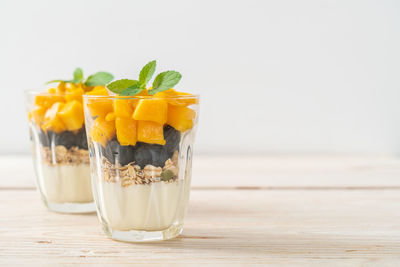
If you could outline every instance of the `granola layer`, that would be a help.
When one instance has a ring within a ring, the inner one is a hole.
[[[82,149],[76,146],[74,146],[68,149],[64,146],[59,145],[54,147],[54,151],[51,147],[41,146],[42,152],[42,158],[43,162],[49,165],[59,165],[61,164],[66,165],[89,164],[89,151],[85,149]]]
[[[172,157],[166,160],[163,167],[158,167],[151,165],[147,165],[142,168],[134,162],[122,166],[117,163],[115,164],[110,163],[106,157],[102,157],[102,176],[104,181],[114,183],[120,181],[122,187],[127,187],[134,184],[137,185],[144,184],[148,184],[162,181],[167,183],[175,181],[178,177],[179,170],[178,165],[178,151],[175,151]]]

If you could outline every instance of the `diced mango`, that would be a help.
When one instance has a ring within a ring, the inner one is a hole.
[[[78,85],[74,83],[68,83],[70,82],[66,83],[65,83],[64,87],[65,91],[72,91],[76,90],[79,85]]]
[[[167,116],[168,106],[166,101],[157,99],[141,99],[138,104],[133,114],[133,119],[137,120],[146,121],[151,121],[159,123],[157,124],[162,124],[166,123],[167,119]]]
[[[53,104],[57,102],[63,102],[65,101],[63,96],[62,95],[54,94],[51,95],[47,94],[38,94],[35,98],[35,105],[43,107],[47,109],[48,108],[52,107]]]
[[[65,104],[60,102],[59,102],[52,104],[51,108],[46,111],[44,118],[44,123],[42,126],[43,131],[51,130],[57,133],[59,133],[65,130],[66,130],[66,126],[58,115],[59,111],[62,109]]]
[[[111,99],[103,98],[97,98],[95,99],[88,99],[87,104],[89,110],[91,115],[94,116],[100,116],[104,118],[109,112],[113,112],[113,102]]]
[[[57,92],[60,93],[64,93],[66,90],[66,83],[64,82],[60,82],[57,87]]]
[[[108,115],[105,116],[105,120],[108,121],[113,121],[117,118],[116,117],[114,112],[110,112],[106,114]]]
[[[171,89],[154,94],[154,97],[165,98],[168,103],[168,104],[182,106],[186,106],[194,104],[198,104],[198,99],[196,98],[191,94],[182,92],[178,92],[171,88]],[[178,97],[183,96],[182,99]],[[192,96],[194,97],[189,97]]]
[[[143,89],[141,92],[134,96],[140,98],[153,97],[151,96],[150,96],[147,89]],[[131,99],[131,102],[134,109],[135,109],[138,104],[140,100],[141,99]]]
[[[39,106],[35,108],[29,113],[31,116],[31,117],[35,123],[39,126],[41,126],[44,122],[44,118],[46,111],[46,109],[42,107]]]
[[[84,95],[84,90],[80,87],[76,89],[71,91],[67,91],[65,94],[65,98],[67,102],[69,102],[75,100],[79,101],[81,104],[83,100],[82,97],[83,93]]]
[[[111,99],[103,98],[97,98],[95,99],[88,99],[87,104],[89,110],[91,115],[94,116],[100,116],[104,118],[109,112],[113,112],[113,102]],[[89,92],[85,93],[88,95],[102,95],[106,96],[109,95],[107,89],[103,86],[95,86],[93,90]]]
[[[155,122],[149,121],[138,121],[138,125],[137,138],[138,141],[152,144],[156,144],[165,145],[166,141],[164,140],[163,129],[163,125]]]
[[[196,115],[195,111],[187,107],[182,106],[168,105],[168,115],[167,124],[182,132],[183,132],[193,127],[193,121]]]
[[[95,86],[91,91],[86,93],[88,95],[109,95],[109,94],[107,90],[104,86]]]
[[[81,129],[83,125],[84,121],[84,117],[83,108],[82,104],[78,101],[77,100],[73,100],[73,101],[66,103],[61,109],[58,113],[58,115],[66,126],[67,130],[69,131],[73,131]]]
[[[103,117],[99,117],[94,120],[90,133],[90,137],[94,140],[93,141],[100,143],[103,147],[105,147],[107,142],[112,139],[115,135],[115,122],[113,121],[105,121]]]
[[[117,117],[115,121],[117,138],[120,144],[124,146],[131,145],[133,146],[136,145],[137,139],[137,121],[134,120],[130,118],[123,118]]]
[[[48,93],[53,94],[55,94],[57,92],[55,88],[49,88],[48,91]]]
[[[114,99],[113,105],[114,109],[114,112],[117,118],[118,117],[131,118],[133,114],[134,109],[133,108],[133,104],[131,99],[121,98],[117,99]]]

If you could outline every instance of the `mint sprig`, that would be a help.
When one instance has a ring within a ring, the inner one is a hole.
[[[171,88],[177,84],[183,76],[178,72],[174,71],[167,71],[159,74],[158,74],[153,82],[153,85],[151,90],[149,90],[149,94],[153,95],[153,94],[167,90]]]
[[[93,74],[88,77],[84,83],[87,86],[91,86],[104,85],[112,81],[114,77],[113,76],[113,75],[107,72],[98,72],[94,74]],[[47,84],[59,82],[71,83],[78,84],[82,82],[83,82],[84,78],[83,71],[81,68],[76,68],[73,73],[73,79],[71,80],[63,80],[59,79],[55,80],[52,80],[46,83]]]
[[[136,95],[146,88],[147,83],[151,80],[156,68],[156,60],[153,60],[145,65],[141,70],[139,76],[139,80],[134,80],[124,79],[115,81],[107,85],[107,88],[111,91],[122,96],[132,96]],[[182,77],[181,73],[174,71],[166,71],[157,75],[153,82],[152,88],[148,92],[150,95],[170,89],[178,83]]]
[[[139,82],[141,86],[145,88],[146,84],[150,81],[155,71],[156,67],[156,60],[153,60],[144,66],[140,72],[139,77]]]
[[[85,83],[85,85],[89,86],[93,86],[104,85],[112,81],[114,77],[113,76],[113,75],[107,72],[98,72],[94,74],[89,76],[86,80]]]
[[[80,68],[76,68],[74,72],[73,73],[73,80],[72,82],[76,84],[80,83],[81,81],[82,83],[83,77],[83,70]]]

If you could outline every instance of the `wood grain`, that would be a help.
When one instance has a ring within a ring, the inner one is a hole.
[[[42,204],[34,187],[34,175],[31,160],[28,156],[0,157],[0,266],[7,266],[15,264],[30,265],[73,265],[77,264],[104,265],[205,265],[261,265],[268,264],[288,266],[298,265],[309,266],[400,266],[400,159],[388,157],[337,157],[333,156],[313,157],[196,157],[194,161],[192,195],[183,235],[176,239],[164,242],[140,244],[132,244],[113,241],[105,237],[95,214],[83,215],[68,215],[49,212]]]
[[[328,156],[291,156],[268,157],[262,156],[243,157],[237,156],[195,156],[193,163],[193,171],[192,188],[250,188],[259,187],[269,189],[300,188],[389,188],[396,187],[400,189],[400,159],[393,157],[350,157]],[[33,166],[29,156],[0,156],[0,188],[20,189],[31,189],[35,188]]]
[[[240,265],[265,264],[292,265],[292,264],[333,266],[376,265],[400,265],[400,195],[398,190],[330,190],[193,190],[184,232],[181,237],[171,241],[141,244],[133,244],[117,242],[106,238],[101,229],[95,214],[85,215],[70,215],[58,214],[47,211],[40,202],[37,192],[29,190],[0,190],[0,264],[5,265],[18,263],[27,265],[38,264],[52,265],[57,264],[69,265],[82,263],[95,264],[161,264],[165,265],[210,264]]]

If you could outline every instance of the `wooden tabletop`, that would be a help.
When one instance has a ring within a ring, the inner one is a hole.
[[[396,266],[400,265],[400,159],[380,157],[222,157],[199,156],[194,158],[193,179],[190,203],[183,234],[178,238],[169,241],[137,244],[117,242],[107,238],[103,232],[95,214],[79,215],[58,214],[49,211],[43,206],[34,185],[33,168],[29,157],[0,157],[0,265],[5,266],[17,263],[27,265],[71,265],[75,264],[110,265],[122,264],[175,265],[204,264],[247,265],[256,264],[338,266]]]

